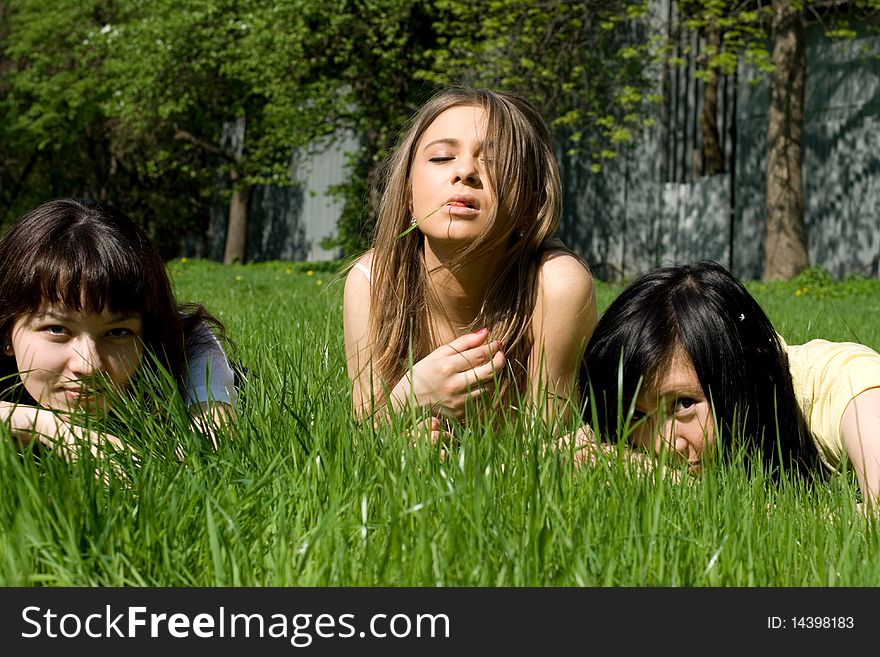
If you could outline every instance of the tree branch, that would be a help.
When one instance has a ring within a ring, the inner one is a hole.
[[[207,142],[188,131],[181,128],[175,123],[174,126],[174,138],[179,140],[186,141],[195,145],[210,153],[218,156],[232,163],[237,163],[237,159],[229,153],[214,145]]]

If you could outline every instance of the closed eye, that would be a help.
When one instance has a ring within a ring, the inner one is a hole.
[[[453,160],[454,158],[451,156],[434,156],[429,159],[430,162],[441,163]]]

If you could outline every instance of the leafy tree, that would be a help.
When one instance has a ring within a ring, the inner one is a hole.
[[[35,0],[31,2],[7,2],[0,6],[0,38],[4,44],[0,68],[0,84],[3,92],[0,101],[2,148],[0,159],[2,218],[45,199],[28,191],[34,188],[57,196],[70,188],[78,193],[100,197],[100,184],[107,162],[100,130],[95,121],[102,93],[100,77],[93,66],[94,59],[86,35],[100,13],[96,3],[63,2],[51,3]]]
[[[204,228],[186,219],[206,212],[198,193],[186,179],[178,180],[169,166],[152,163],[145,154],[158,150],[159,131],[137,138],[124,122],[105,113],[106,104],[115,97],[115,86],[104,65],[103,42],[117,16],[114,6],[100,2],[29,0],[13,0],[0,6],[0,153],[0,216],[7,221],[51,197],[75,194],[118,205],[136,218],[148,229],[166,254],[179,252],[181,234],[201,232]],[[173,217],[173,230],[164,230]]]
[[[603,161],[617,156],[618,151],[645,124],[644,106],[659,99],[649,93],[652,42],[646,38],[649,3],[645,0],[609,0],[536,2],[525,0],[489,0],[479,3],[456,0],[441,0],[437,3],[446,13],[435,29],[440,35],[432,67],[423,77],[437,83],[457,79],[469,84],[501,88],[522,93],[535,104],[560,137],[566,138],[568,155],[578,156],[595,171],[600,171]]]
[[[118,22],[102,30],[105,69],[114,82],[113,93],[104,106],[107,114],[120,121],[139,138],[156,147],[146,154],[150,168],[175,171],[179,177],[190,178],[200,186],[203,197],[210,197],[219,171],[229,183],[229,213],[224,262],[244,261],[248,198],[254,184],[291,184],[290,160],[292,149],[306,142],[306,133],[296,121],[304,111],[298,85],[307,56],[303,53],[306,25],[296,11],[299,2],[262,3],[255,0],[222,0],[206,3],[195,0],[155,0],[149,3],[126,3],[119,13]]]
[[[342,187],[348,198],[335,243],[350,252],[362,249],[375,217],[367,195],[382,183],[375,179],[376,164],[385,154],[398,128],[428,95],[441,86],[452,84],[486,86],[520,92],[534,102],[567,145],[568,154],[581,157],[586,164],[599,171],[604,160],[611,158],[643,123],[642,107],[653,98],[645,94],[647,84],[643,51],[650,45],[634,39],[647,9],[647,2],[631,0],[576,2],[508,0],[414,2],[410,0],[339,1],[332,8],[336,19],[330,33],[339,53],[325,71],[330,89],[340,90],[334,123],[363,136],[361,150],[352,157],[353,181]],[[358,114],[346,116],[353,107]]]
[[[805,27],[811,20],[826,25],[826,35],[835,38],[850,38],[856,35],[850,27],[848,19],[875,16],[880,12],[880,0],[857,0],[853,2],[785,0],[678,0],[682,30],[698,32],[705,40],[704,52],[698,60],[698,74],[704,82],[704,95],[700,121],[706,160],[710,173],[720,173],[723,168],[716,123],[718,75],[731,75],[743,60],[769,76],[770,94],[766,188],[767,223],[765,237],[764,280],[790,278],[809,265],[805,224],[802,173],[803,112],[805,69]],[[667,61],[674,64],[682,62],[668,55]],[[678,39],[678,31],[673,28],[672,39]]]

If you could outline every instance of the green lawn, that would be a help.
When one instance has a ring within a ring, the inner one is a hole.
[[[633,475],[621,461],[574,471],[567,455],[544,450],[554,438],[522,421],[500,430],[472,424],[445,461],[428,447],[407,448],[402,425],[377,431],[358,426],[351,418],[342,344],[341,282],[335,274],[280,262],[229,268],[203,261],[170,264],[180,299],[202,301],[225,322],[234,344],[230,353],[248,369],[238,430],[224,437],[216,452],[186,426],[185,415],[173,405],[150,417],[136,416],[124,437],[141,452],[141,464],[121,461],[125,476],[102,483],[88,458],[70,466],[53,457],[20,457],[10,439],[0,441],[3,494],[0,498],[0,583],[7,585],[103,585],[198,586],[232,585],[575,586],[880,586],[880,531],[853,509],[859,492],[851,477],[836,477],[812,489],[785,480],[778,488],[759,477],[749,481],[741,468],[710,470],[698,481]],[[833,284],[812,272],[794,283],[750,286],[790,344],[818,336],[840,340],[856,339],[880,349],[880,281],[862,279]],[[600,309],[620,290],[600,285]]]

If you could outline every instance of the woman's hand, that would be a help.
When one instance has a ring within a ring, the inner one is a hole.
[[[192,427],[201,432],[210,439],[214,450],[218,448],[221,435],[229,435],[229,431],[238,418],[234,406],[228,403],[211,401],[192,404],[189,408]]]
[[[35,441],[58,452],[62,457],[71,462],[76,460],[82,448],[87,447],[95,458],[102,457],[108,445],[117,450],[124,450],[124,445],[117,437],[104,433],[100,433],[77,425],[70,421],[70,416],[39,407],[0,402],[0,418],[8,424],[13,437],[24,445]]]
[[[628,446],[622,447],[598,440],[589,425],[584,425],[575,432],[562,437],[557,442],[557,449],[563,452],[571,452],[575,466],[582,467],[586,465],[595,466],[602,464],[612,464],[622,458],[632,472],[638,475],[646,475],[653,472],[677,482],[682,480],[682,470],[669,464],[665,465],[657,462],[656,458],[649,454],[634,450]],[[699,473],[689,470],[689,474],[695,475]]]
[[[420,408],[429,408],[432,415],[463,419],[468,402],[494,390],[496,378],[502,372],[506,362],[502,343],[497,341],[487,342],[488,330],[482,329],[476,332],[458,337],[449,344],[443,345],[415,364],[409,373],[396,385],[391,394],[392,404],[399,410],[413,403]]]
[[[451,433],[446,430],[444,420],[436,416],[432,416],[422,421],[419,421],[414,428],[405,434],[408,438],[408,447],[414,447],[421,443],[425,443],[436,449],[439,453],[441,459],[445,459],[447,442],[451,437]]]

